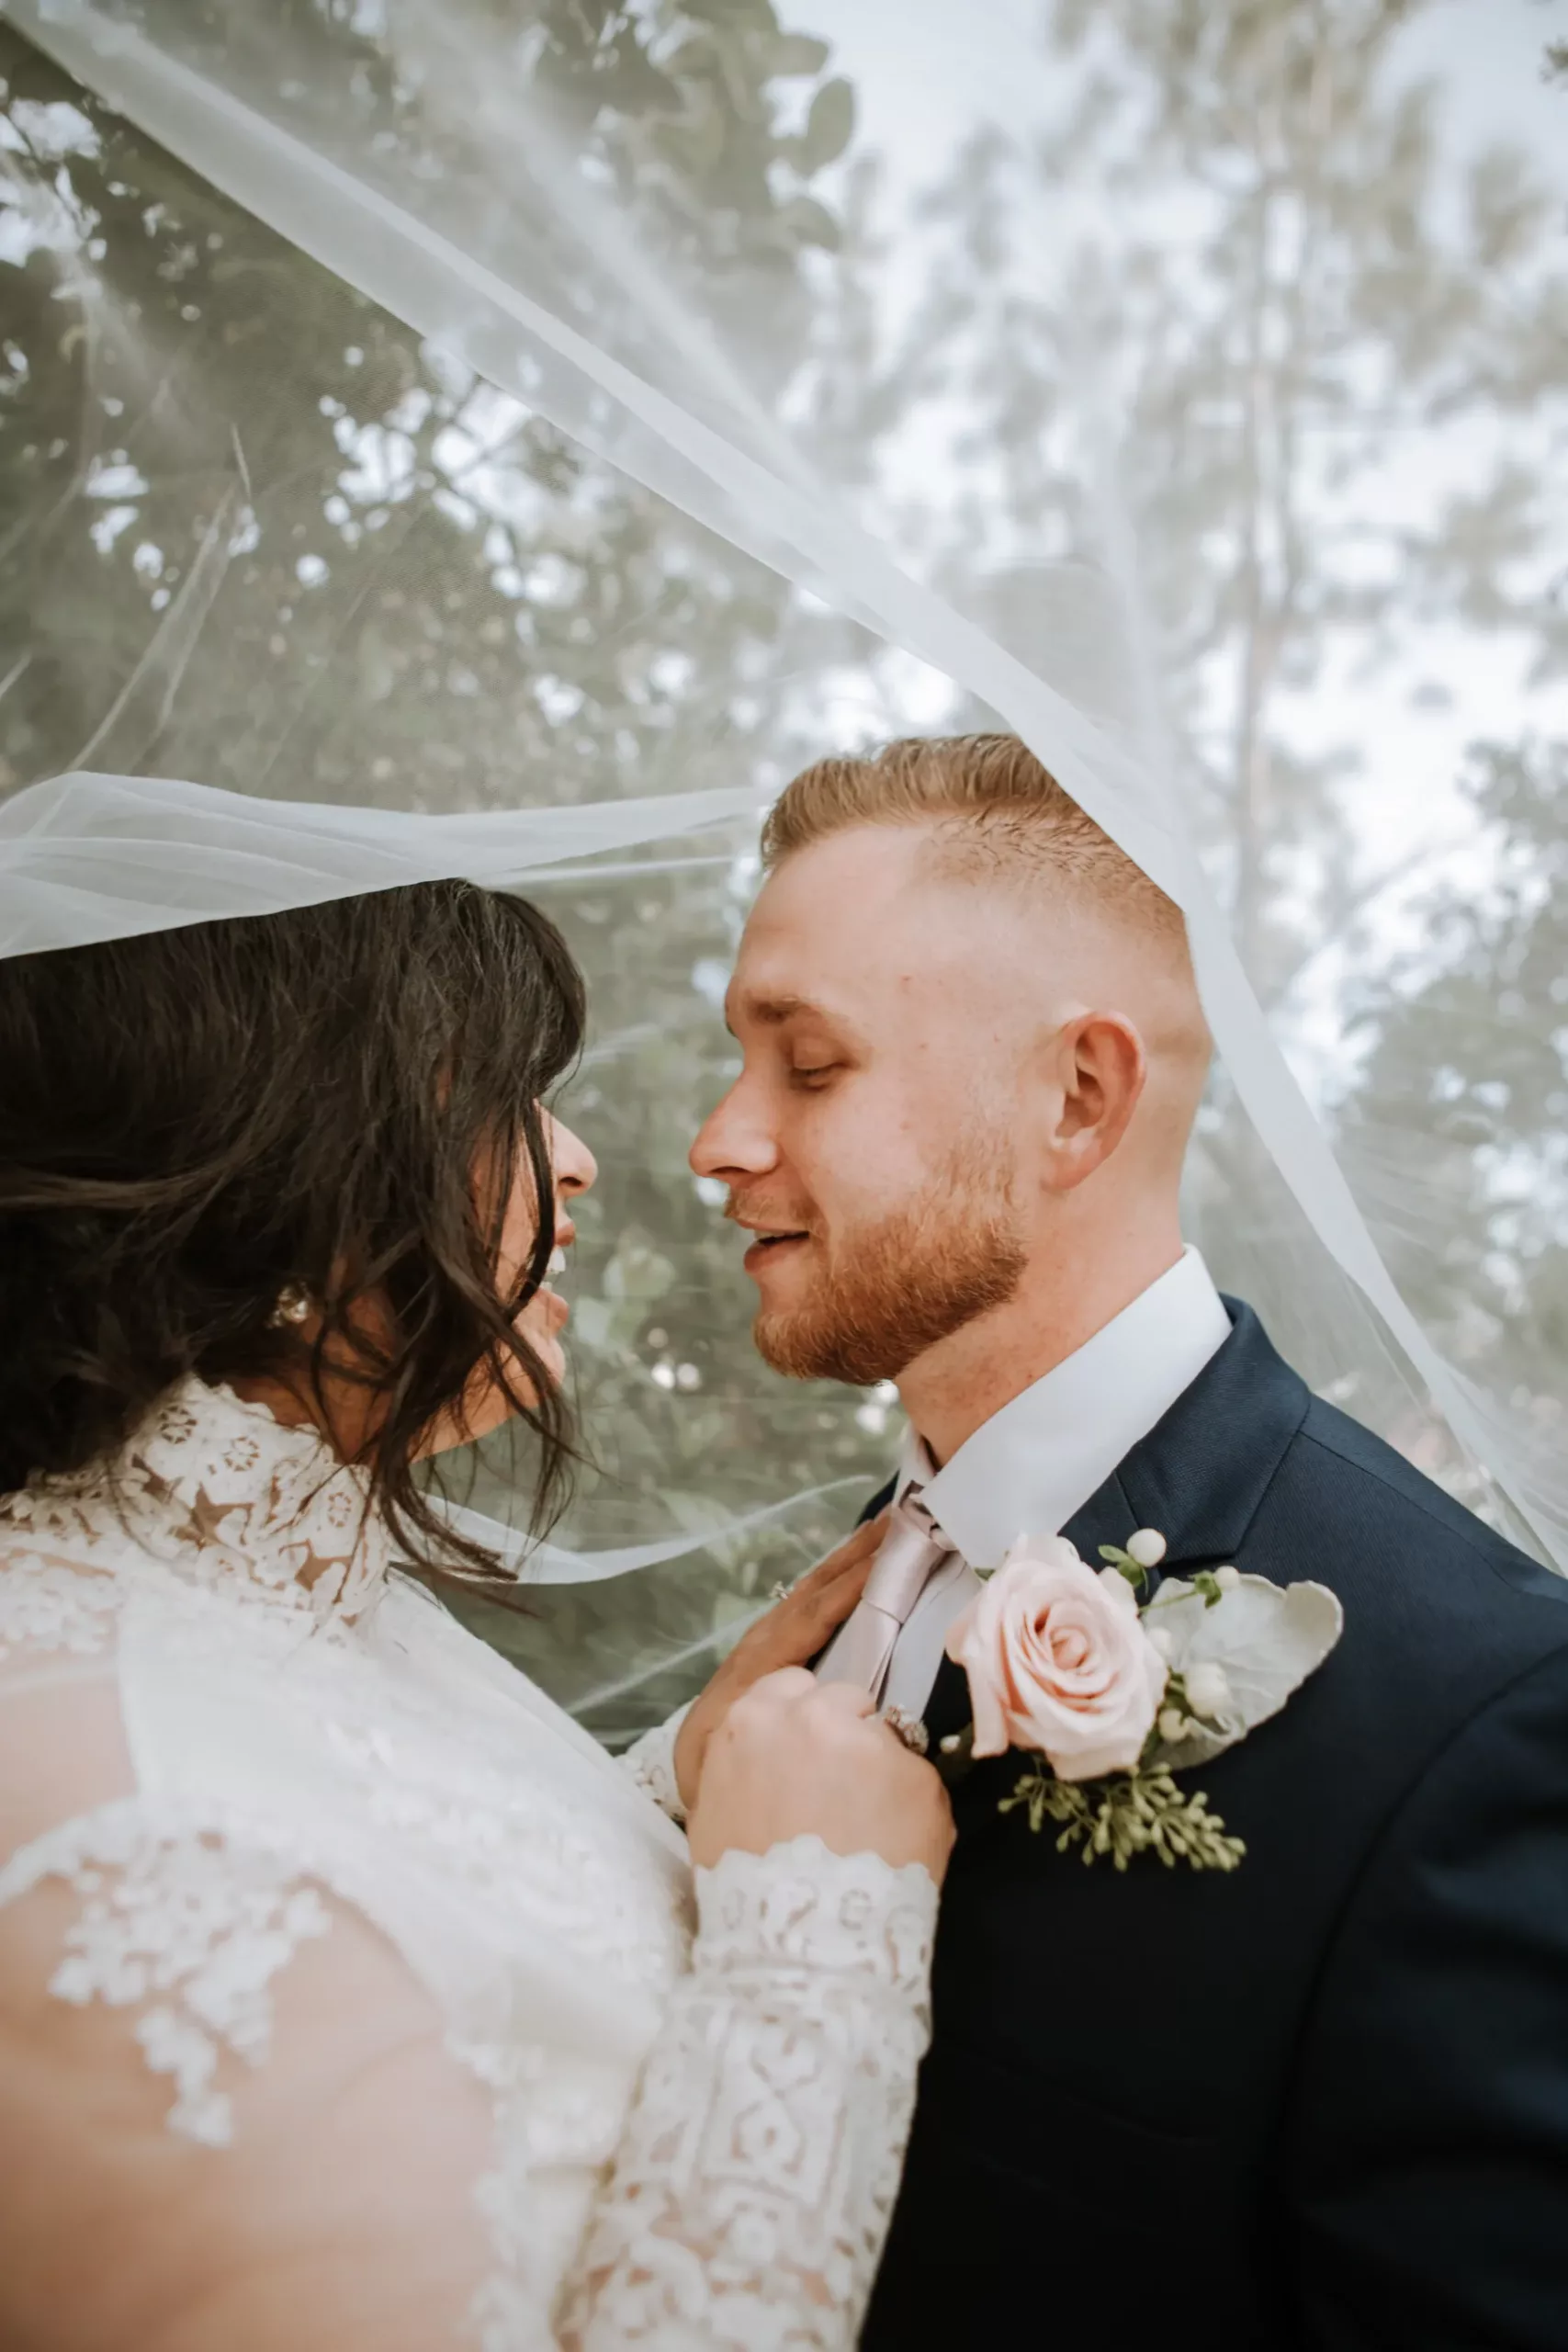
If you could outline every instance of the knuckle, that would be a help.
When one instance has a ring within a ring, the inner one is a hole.
[[[764,1679],[772,1692],[782,1698],[805,1696],[817,1689],[815,1679],[805,1667],[792,1664],[775,1669]]]
[[[776,1666],[758,1677],[737,1702],[737,1710],[744,1706],[750,1720],[764,1719],[774,1714],[793,1701],[797,1702],[813,1685],[813,1679],[804,1668],[789,1664]]]
[[[745,1730],[767,1718],[773,1708],[773,1698],[768,1687],[770,1677],[763,1676],[752,1683],[737,1697],[726,1718],[728,1725],[737,1730]]]

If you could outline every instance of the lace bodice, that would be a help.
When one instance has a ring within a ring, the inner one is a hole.
[[[830,1855],[814,1839],[690,1875],[681,1835],[637,1783],[669,1784],[657,1747],[628,1772],[394,1566],[357,1474],[231,1393],[186,1383],[112,1463],[0,1500],[0,2144],[36,2146],[20,2200],[0,2195],[0,2337],[31,2342],[321,2346],[542,2352],[542,2346],[839,2346],[852,2343],[890,2212],[923,2040],[934,1889],[924,1872]],[[104,2290],[60,2265],[85,2196],[125,2236],[113,2319],[95,2317]]]

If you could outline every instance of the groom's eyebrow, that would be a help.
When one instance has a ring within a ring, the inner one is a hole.
[[[849,1027],[842,1015],[818,1002],[792,993],[776,996],[750,994],[740,1000],[738,1011],[745,1019],[761,1026],[776,1027],[800,1016],[815,1018],[842,1028]],[[726,1022],[733,1034],[733,1023]]]
[[[778,1025],[801,1013],[821,1016],[822,1008],[795,994],[777,998],[748,998],[745,1008],[750,1017],[764,1025]]]

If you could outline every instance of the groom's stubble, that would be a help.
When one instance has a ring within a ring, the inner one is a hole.
[[[818,1242],[824,1262],[809,1300],[790,1309],[761,1310],[753,1325],[754,1342],[768,1365],[789,1377],[836,1380],[861,1386],[896,1378],[924,1351],[1015,1295],[1027,1270],[1028,1257],[1014,1195],[1011,1141],[1005,1126],[964,1136],[919,1192],[878,1218]]]

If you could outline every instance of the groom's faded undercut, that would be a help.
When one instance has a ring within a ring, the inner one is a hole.
[[[825,758],[792,780],[770,813],[762,833],[762,861],[769,870],[815,842],[864,825],[935,825],[932,857],[939,869],[961,878],[1034,879],[1089,900],[1186,956],[1186,926],[1180,910],[1079,806],[1019,738],[998,733],[894,740],[874,754]]]

